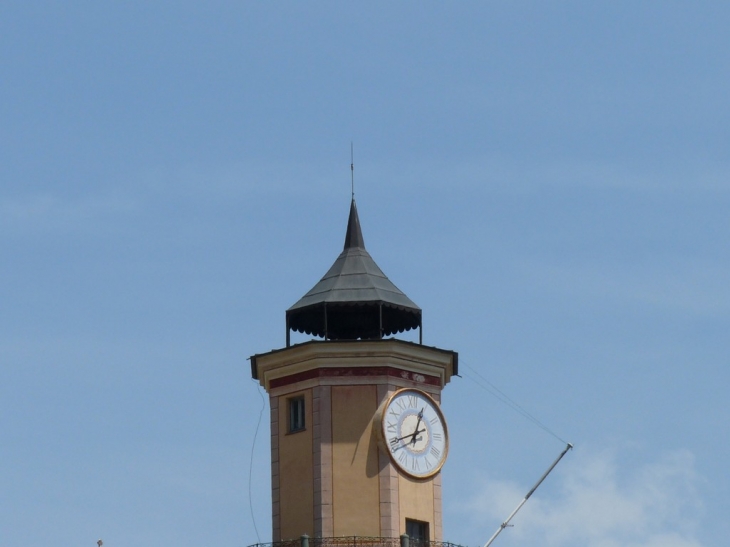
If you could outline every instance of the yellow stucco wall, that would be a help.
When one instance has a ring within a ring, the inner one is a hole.
[[[333,486],[334,528],[334,536],[380,536],[378,460],[378,449],[372,428],[372,420],[377,407],[376,387],[372,384],[358,386],[333,386],[332,391]]]
[[[312,390],[308,390],[279,397],[279,458],[281,539],[297,539],[303,534],[314,535],[313,496],[312,417]],[[304,395],[305,399],[305,431],[288,434],[288,406],[287,399]]]
[[[405,519],[413,519],[429,523],[429,531],[430,539],[434,540],[434,500],[433,483],[431,479],[425,481],[417,480],[401,475],[399,478],[399,505],[401,534],[405,532]]]

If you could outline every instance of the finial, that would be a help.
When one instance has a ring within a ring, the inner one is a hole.
[[[352,199],[354,202],[354,156],[353,147],[353,143],[351,140],[351,189]]]

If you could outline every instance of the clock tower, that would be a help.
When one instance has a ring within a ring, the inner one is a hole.
[[[250,357],[252,374],[268,392],[271,412],[272,531],[274,543],[307,535],[312,538],[366,537],[396,540],[403,534],[420,541],[442,542],[441,471],[449,451],[448,425],[440,407],[441,390],[458,371],[458,353],[422,345],[422,310],[389,280],[366,251],[354,198],[350,210],[344,249],[321,280],[286,312],[286,347]],[[419,328],[419,343],[399,340],[395,334]],[[317,337],[310,341],[293,345],[289,341],[291,330]]]

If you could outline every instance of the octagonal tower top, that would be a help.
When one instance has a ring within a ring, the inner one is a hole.
[[[389,280],[375,262],[365,248],[354,197],[351,203],[344,249],[321,280],[286,312],[287,334],[287,346],[290,346],[290,330],[314,335],[329,340],[379,339],[396,333],[419,328],[419,341],[422,342],[422,310]]]

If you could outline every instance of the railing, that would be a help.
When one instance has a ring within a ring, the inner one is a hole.
[[[309,538],[309,547],[400,547],[400,538],[394,538],[366,537],[358,536],[347,536],[343,537]]]
[[[462,547],[459,545],[448,542],[437,542],[412,539],[405,534],[399,537],[373,537],[355,536],[333,537],[311,537],[304,535],[297,539],[293,539],[269,543],[260,543],[254,544],[248,547]]]

